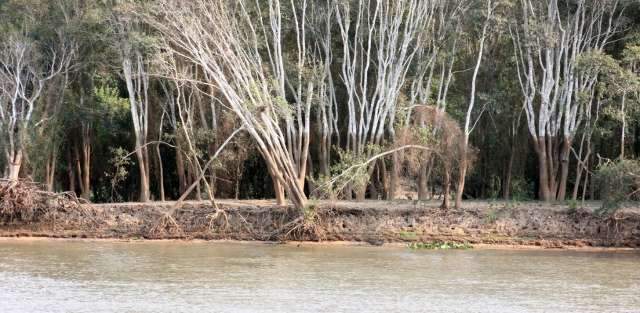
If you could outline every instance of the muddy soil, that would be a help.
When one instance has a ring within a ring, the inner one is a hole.
[[[216,239],[274,241],[302,240],[307,241],[341,241],[366,242],[376,245],[387,243],[447,241],[479,244],[544,246],[551,248],[574,247],[640,247],[640,209],[630,208],[622,210],[612,216],[598,216],[589,205],[574,210],[564,205],[548,205],[540,203],[506,203],[468,202],[459,210],[438,208],[437,203],[408,201],[388,202],[383,201],[347,202],[315,202],[315,210],[303,214],[289,207],[279,207],[270,201],[219,201],[217,210],[211,203],[187,202],[176,208],[169,202],[82,205],[78,208],[53,208],[48,212],[35,217],[30,221],[6,220],[0,221],[0,236],[9,237],[21,236],[67,238],[156,239]]]

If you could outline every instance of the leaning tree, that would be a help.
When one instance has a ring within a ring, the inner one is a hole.
[[[214,89],[226,106],[235,113],[255,142],[273,179],[277,196],[282,204],[285,192],[296,207],[305,207],[307,200],[304,190],[309,145],[311,106],[317,89],[313,81],[307,77],[314,74],[321,66],[308,46],[307,31],[308,1],[292,2],[288,6],[278,0],[271,0],[265,3],[246,1],[212,1],[198,0],[186,2],[171,0],[163,0],[155,3],[147,21],[160,33],[168,53],[190,63],[204,73],[203,79],[191,78],[177,78],[195,80]],[[293,34],[293,48],[285,46],[285,33]],[[289,19],[285,25],[283,19]]]

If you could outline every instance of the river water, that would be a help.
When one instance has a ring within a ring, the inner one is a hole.
[[[104,242],[100,241],[0,240],[0,312],[582,312],[640,312],[640,252],[594,252],[522,250],[413,251],[402,247],[384,247],[319,245],[282,245],[198,242]]]

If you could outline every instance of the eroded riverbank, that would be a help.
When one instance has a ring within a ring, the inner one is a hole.
[[[551,248],[576,247],[640,247],[640,209],[625,209],[613,216],[598,216],[590,208],[572,209],[562,205],[551,206],[538,203],[467,203],[459,210],[442,210],[434,203],[368,201],[359,203],[343,202],[318,202],[313,212],[302,215],[292,208],[276,206],[268,201],[219,201],[217,209],[208,202],[187,202],[176,208],[173,203],[146,203],[82,205],[78,208],[57,208],[34,215],[33,221],[5,220],[0,227],[0,236],[7,237],[99,238],[112,239],[190,239],[256,241],[299,241],[360,242],[372,244],[445,241],[450,242],[462,242],[479,245],[537,246]]]

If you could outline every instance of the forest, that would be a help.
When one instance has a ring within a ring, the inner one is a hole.
[[[91,0],[0,0],[0,164],[5,182],[32,181],[48,192],[72,192],[89,202],[109,202],[273,198],[303,209],[317,199],[365,200],[438,199],[446,209],[469,199],[539,200],[549,202],[601,200],[610,205],[640,199],[640,0]]]

